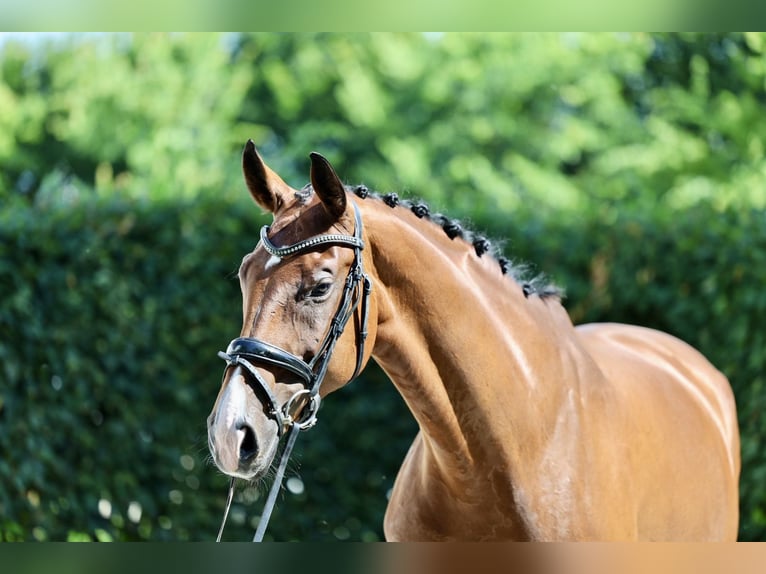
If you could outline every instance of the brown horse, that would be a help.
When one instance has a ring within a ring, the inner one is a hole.
[[[462,231],[455,222],[429,213],[425,205],[399,201],[394,194],[367,197],[366,187],[345,188],[326,159],[311,153],[311,184],[297,191],[264,164],[250,141],[243,154],[244,179],[257,204],[274,215],[255,250],[244,258],[240,270],[244,320],[240,339],[233,340],[222,387],[208,421],[209,444],[217,466],[228,475],[250,479],[263,475],[272,463],[282,431],[296,421],[312,418],[319,401],[310,401],[311,416],[296,414],[308,400],[312,371],[325,370],[321,397],[345,385],[372,356],[392,380],[419,424],[419,431],[399,471],[383,525],[388,540],[736,540],[738,525],[739,434],[732,391],[725,377],[694,349],[669,334],[619,323],[573,326],[554,289],[518,279],[507,260],[487,254],[487,241]],[[360,273],[371,280],[371,294],[361,295]]]

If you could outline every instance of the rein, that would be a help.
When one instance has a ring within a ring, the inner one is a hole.
[[[264,226],[260,233],[261,244],[271,256],[281,259],[290,258],[329,244],[339,245],[354,249],[354,260],[346,278],[340,304],[331,322],[326,336],[315,356],[308,363],[298,356],[260,339],[242,337],[232,340],[225,352],[219,352],[218,356],[226,361],[224,376],[230,367],[242,366],[246,380],[257,389],[269,416],[277,421],[279,437],[288,434],[275,477],[253,540],[258,543],[262,541],[281,486],[288,460],[299,432],[313,427],[317,421],[317,414],[321,401],[319,393],[334,349],[347,323],[359,307],[361,315],[356,337],[357,353],[356,366],[350,380],[355,379],[361,371],[367,334],[367,323],[372,282],[363,269],[362,254],[364,247],[361,216],[358,207],[353,203],[355,219],[355,231],[353,236],[334,234],[318,235],[288,246],[277,247],[268,238],[270,226]],[[256,368],[257,364],[285,369],[300,379],[304,388],[298,391],[280,407],[274,394]],[[233,498],[235,479],[231,478],[223,520],[216,541],[220,542]],[[300,409],[300,402],[308,400]]]

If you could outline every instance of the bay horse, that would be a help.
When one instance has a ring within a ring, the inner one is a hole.
[[[738,526],[739,435],[733,394],[727,379],[693,348],[671,335],[645,328],[620,324],[573,325],[555,289],[540,281],[525,282],[507,259],[493,255],[489,243],[421,204],[343,184],[328,161],[312,152],[309,184],[300,190],[292,188],[265,164],[250,140],[242,153],[245,183],[257,205],[274,216],[254,251],[244,257],[239,272],[243,301],[243,327],[223,357],[228,361],[219,394],[208,420],[209,445],[215,464],[227,475],[253,480],[268,472],[285,429],[312,425],[320,399],[351,381],[372,357],[392,380],[420,427],[398,473],[384,519],[384,536],[391,541],[736,540]]]

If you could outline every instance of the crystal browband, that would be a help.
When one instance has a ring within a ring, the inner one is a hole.
[[[338,244],[359,249],[364,249],[364,243],[362,239],[358,237],[339,234],[328,234],[315,236],[288,246],[282,247],[278,247],[269,240],[268,235],[270,228],[269,226],[262,226],[260,233],[261,243],[266,251],[273,256],[281,259],[293,256],[312,249],[319,245],[326,244]]]

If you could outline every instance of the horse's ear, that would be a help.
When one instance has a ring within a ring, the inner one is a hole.
[[[249,191],[256,203],[265,210],[274,213],[281,207],[290,189],[288,185],[273,171],[265,164],[258,153],[252,140],[248,140],[243,151],[242,164],[244,178]]]
[[[313,152],[310,154],[311,164],[311,170],[310,175],[313,188],[320,198],[324,206],[335,222],[345,213],[347,202],[345,188],[328,160],[318,153]]]

